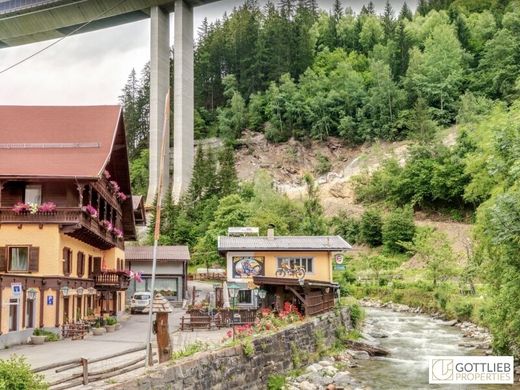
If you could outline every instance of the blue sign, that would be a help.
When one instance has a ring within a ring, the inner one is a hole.
[[[346,266],[343,264],[335,264],[334,267],[335,270],[342,270],[342,271],[346,270]]]
[[[47,296],[47,305],[53,305],[54,301],[54,296]]]

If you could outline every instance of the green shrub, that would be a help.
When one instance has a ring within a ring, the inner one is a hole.
[[[267,388],[269,390],[283,390],[284,387],[286,382],[286,377],[283,375],[276,374],[268,377]]]
[[[406,252],[405,248],[398,242],[408,242],[412,241],[415,233],[415,227],[412,208],[397,208],[385,218],[382,228],[382,238],[385,249],[391,252]]]
[[[248,337],[241,340],[241,344],[244,354],[249,358],[250,358],[254,355],[255,351],[254,345],[252,341],[251,337]]]
[[[361,307],[357,304],[352,304],[350,307],[350,311],[351,321],[354,328],[357,328],[361,323],[362,317],[363,319],[363,311]]]
[[[35,374],[32,373],[30,365],[26,362],[24,357],[13,356],[5,360],[0,360],[0,389],[4,390],[33,390],[48,389],[48,385],[44,381],[43,375]]]
[[[360,224],[360,234],[361,240],[373,248],[382,244],[382,219],[380,213],[375,209],[368,209],[363,213]]]
[[[332,218],[332,224],[334,228],[334,233],[341,236],[351,244],[357,243],[361,241],[360,232],[360,221],[354,218],[347,215],[346,212],[342,211],[336,216]]]
[[[172,358],[171,358],[173,361],[186,357],[190,356],[198,352],[205,351],[208,347],[207,343],[202,342],[198,341],[196,342],[188,345],[183,349],[172,353]]]
[[[471,318],[473,311],[473,304],[471,303],[467,303],[461,302],[454,305],[454,310],[456,315],[459,320],[468,320]]]
[[[116,324],[117,322],[117,318],[112,316],[113,317],[108,317],[106,320],[106,325],[111,326]]]
[[[316,166],[315,171],[317,174],[322,175],[327,173],[331,171],[332,167],[332,165],[329,159],[325,156],[318,152],[317,157],[318,161]]]

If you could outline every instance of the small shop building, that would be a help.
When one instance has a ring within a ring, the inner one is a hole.
[[[187,284],[187,269],[190,258],[189,250],[187,246],[158,246],[157,251],[156,277],[155,284],[155,291],[159,292],[170,301],[181,301],[186,298]],[[153,246],[127,246],[125,255],[128,268],[135,273],[140,273],[142,281],[136,280],[132,280],[127,291],[127,297],[130,299],[134,292],[151,291],[151,280],[153,260]]]
[[[315,315],[326,311],[333,307],[338,284],[333,282],[333,262],[337,255],[352,248],[341,236],[274,236],[274,229],[269,229],[267,236],[219,236],[218,241],[218,252],[226,258],[227,270],[227,287],[238,290],[231,304],[240,309],[254,309],[265,306],[280,311],[285,301],[295,304],[307,315]]]

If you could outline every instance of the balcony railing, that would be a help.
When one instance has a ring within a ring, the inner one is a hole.
[[[93,275],[93,278],[95,283],[95,287],[100,290],[113,290],[111,291],[120,290],[125,290],[129,287],[130,277],[126,273],[119,271],[102,271]]]
[[[91,217],[79,207],[60,207],[52,212],[39,212],[32,214],[28,212],[24,212],[18,213],[7,207],[0,207],[0,224],[57,224],[62,225],[64,233],[96,247],[103,249],[108,249],[112,247],[117,246],[121,243],[112,233],[102,226],[99,220]]]

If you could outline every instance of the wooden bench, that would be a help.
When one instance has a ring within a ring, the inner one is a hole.
[[[88,334],[90,327],[88,324],[82,323],[72,323],[70,324],[64,324],[62,328],[62,332],[63,338],[66,338],[71,337],[73,340],[82,339]]]
[[[183,316],[181,319],[181,331],[188,330],[200,329],[204,328],[211,329],[211,325],[212,321],[210,316],[195,316],[189,315],[191,316]]]

